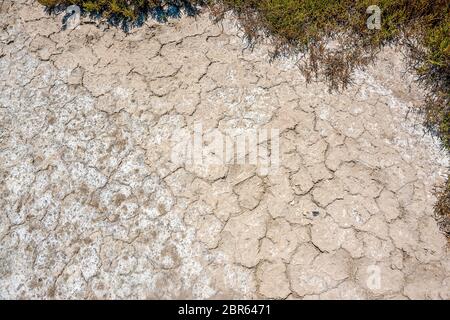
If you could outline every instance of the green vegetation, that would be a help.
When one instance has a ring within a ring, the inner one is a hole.
[[[446,185],[437,188],[436,193],[438,200],[435,205],[435,212],[439,219],[440,224],[442,229],[448,237],[450,243],[450,180],[447,180]]]
[[[276,55],[287,54],[294,52],[307,53],[306,58],[299,67],[308,80],[323,78],[328,81],[331,90],[342,89],[351,83],[352,71],[356,68],[362,68],[373,60],[379,49],[384,45],[399,44],[408,49],[409,66],[418,75],[418,80],[428,92],[425,103],[420,111],[424,113],[426,126],[434,133],[439,135],[445,148],[450,149],[450,0],[203,0],[37,0],[41,3],[51,9],[61,5],[77,4],[86,12],[132,23],[151,16],[163,20],[169,16],[177,16],[181,10],[194,14],[196,7],[201,5],[208,6],[217,19],[222,18],[225,12],[231,11],[235,13],[250,40],[256,43],[263,35],[272,37]],[[377,5],[381,10],[381,29],[370,30],[366,24],[369,15],[365,10],[372,5]],[[450,196],[450,183],[446,184],[436,211],[450,218],[449,200]],[[330,40],[336,40],[337,46],[329,47]]]
[[[430,91],[424,109],[428,128],[438,132],[445,146],[450,149],[450,118],[449,114],[450,84],[450,0],[444,0],[278,0],[223,0],[218,2],[222,12],[234,9],[250,39],[256,39],[262,35],[270,35],[274,37],[276,53],[281,54],[296,51],[309,53],[309,57],[300,68],[307,78],[323,76],[329,81],[332,89],[344,88],[350,83],[352,71],[356,68],[363,67],[373,60],[379,48],[388,44],[404,44],[409,50],[410,67],[417,73],[419,81]],[[371,30],[367,28],[366,23],[368,16],[366,9],[371,5],[377,5],[382,11],[381,30]],[[329,49],[326,44],[332,39],[338,40],[338,48]]]
[[[111,23],[139,23],[149,17],[164,21],[169,17],[179,17],[181,9],[190,15],[195,14],[198,6],[205,5],[206,1],[202,0],[37,0],[51,11],[74,4],[79,6],[83,11],[95,16],[102,16],[108,18]]]

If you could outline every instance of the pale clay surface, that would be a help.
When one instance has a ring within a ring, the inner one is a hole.
[[[443,180],[448,160],[411,114],[406,118],[408,107],[420,102],[420,96],[408,87],[412,80],[401,76],[403,68],[399,53],[386,49],[375,66],[356,74],[356,84],[342,94],[330,94],[322,82],[307,85],[292,61],[281,59],[271,63],[264,45],[248,51],[232,19],[215,26],[207,15],[173,21],[165,25],[151,22],[127,35],[114,28],[99,28],[86,20],[77,30],[61,31],[61,15],[48,17],[34,1],[3,0],[0,4],[0,298],[245,298],[308,299],[325,298],[450,299],[450,257],[446,242],[433,216],[433,186]],[[224,166],[206,172],[171,164],[169,143],[173,130],[201,121],[205,127],[281,128],[279,171],[262,177],[250,166]],[[367,285],[370,265],[380,268],[381,285],[375,288]]]

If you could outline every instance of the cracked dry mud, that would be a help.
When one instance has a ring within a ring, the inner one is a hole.
[[[33,1],[8,0],[0,2],[0,298],[363,298],[423,298],[450,299],[450,253],[433,215],[433,186],[443,181],[448,160],[431,137],[424,134],[420,123],[408,109],[419,103],[421,96],[404,70],[399,53],[390,48],[382,52],[378,62],[366,71],[356,73],[356,84],[344,92],[329,94],[324,83],[307,84],[291,59],[280,59],[271,63],[265,44],[248,51],[233,19],[214,25],[206,14],[194,18],[185,18],[162,25],[152,21],[126,35],[120,30],[85,22],[78,29],[61,31],[61,16],[49,16]],[[172,164],[170,160],[170,136],[176,129],[190,126],[197,121],[209,128],[280,128],[280,169],[263,177],[251,165],[226,165],[207,171]],[[375,288],[367,284],[373,266],[379,268],[382,284]]]

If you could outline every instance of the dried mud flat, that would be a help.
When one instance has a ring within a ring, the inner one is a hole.
[[[121,30],[84,23],[75,30],[61,31],[61,16],[49,16],[33,1],[1,1],[0,7],[0,298],[11,298],[315,298],[450,299],[450,257],[446,240],[433,217],[433,186],[443,181],[449,161],[432,138],[424,133],[419,121],[407,109],[421,101],[409,75],[404,75],[399,53],[387,48],[373,67],[356,75],[356,83],[346,92],[329,94],[324,83],[307,84],[291,60],[283,59],[270,63],[266,48],[262,45],[248,51],[232,19],[215,26],[206,15],[172,21],[164,26],[152,21],[126,35]],[[171,163],[169,142],[173,131],[200,122],[207,128],[280,128],[280,169],[263,176],[251,165],[219,165],[209,170]],[[380,276],[378,286],[370,282],[374,274]]]

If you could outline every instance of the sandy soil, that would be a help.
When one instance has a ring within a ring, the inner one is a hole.
[[[61,15],[50,17],[33,1],[4,0],[0,4],[0,298],[327,298],[450,299],[450,253],[433,215],[433,185],[442,182],[449,161],[433,139],[424,133],[419,119],[407,110],[420,103],[421,96],[402,66],[401,55],[392,49],[385,50],[375,65],[355,75],[355,85],[341,94],[328,92],[325,83],[306,84],[292,59],[269,60],[268,47],[260,45],[250,52],[232,18],[214,26],[206,14],[161,25],[153,21],[127,35],[117,29],[85,22],[76,29],[61,31]],[[279,167],[262,173],[257,166],[232,163],[210,166],[175,163],[171,157],[172,134],[182,128],[191,130],[197,122],[209,130],[279,128]]]

